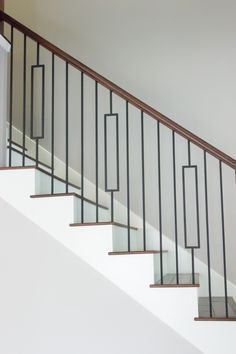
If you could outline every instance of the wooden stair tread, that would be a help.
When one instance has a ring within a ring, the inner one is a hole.
[[[47,194],[43,194],[31,195],[30,198],[43,198],[58,197],[73,196],[79,198],[79,199],[83,199],[83,201],[87,202],[96,206],[96,204],[95,202],[84,197],[82,197],[78,194],[74,192],[70,192],[68,193],[61,193]],[[108,210],[108,208],[103,205],[99,204],[98,203],[98,207]]]
[[[145,251],[128,251],[112,252],[108,252],[108,255],[128,255],[145,254],[158,254],[161,252],[157,250],[147,250]],[[162,252],[166,252],[168,251],[164,251]]]
[[[165,287],[165,288],[169,287],[172,288],[177,287],[175,288],[190,287],[199,287],[199,274],[195,273],[195,282],[193,285],[192,278],[192,274],[190,273],[180,273],[179,276],[179,281],[177,285],[177,277],[175,273],[168,273],[170,274],[166,274],[163,278],[163,283],[162,285],[161,280],[157,281],[157,283],[153,284],[150,285],[151,288],[160,288]]]
[[[69,225],[72,227],[89,226],[97,226],[110,225],[119,227],[123,228],[127,228],[129,227],[125,224],[120,223],[116,222],[87,222],[83,223],[73,223]],[[130,225],[130,229],[137,231],[138,229],[137,227],[131,226]]]
[[[207,297],[199,297],[198,301],[199,309],[199,317],[194,318],[197,321],[236,321],[236,304],[232,296],[227,298],[228,310],[228,317],[226,317],[225,310],[225,297],[212,297],[212,318],[210,315],[210,311],[209,298]]]

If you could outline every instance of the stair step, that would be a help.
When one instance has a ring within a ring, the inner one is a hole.
[[[192,274],[190,273],[180,273],[179,276],[179,281],[177,285],[177,277],[175,273],[169,273],[171,274],[166,274],[163,278],[163,284],[162,284],[160,279],[157,283],[153,284],[150,285],[151,288],[172,288],[177,287],[175,288],[186,287],[199,287],[199,274],[195,274],[195,282],[193,285],[192,278]]]
[[[123,228],[127,228],[129,227],[125,224],[120,223],[116,222],[87,222],[83,223],[74,223],[70,224],[71,227],[84,226],[97,226],[110,225],[119,227]],[[137,231],[138,229],[137,227],[131,226],[130,225],[130,229]]]
[[[158,254],[161,252],[157,250],[148,250],[146,251],[130,251],[114,252],[109,252],[108,255],[129,255],[146,254]],[[168,251],[164,251],[162,252],[166,252]]]
[[[209,298],[207,297],[199,297],[198,303],[199,307],[199,317],[194,318],[197,321],[236,321],[236,304],[232,296],[227,298],[228,310],[228,317],[226,317],[225,310],[225,297],[212,297],[212,318],[210,315],[210,311]]]
[[[35,169],[49,176],[54,178],[56,180],[65,184],[66,184],[66,181],[62,178],[55,175],[35,165],[29,165],[27,166],[17,166],[5,167],[0,167],[0,170],[7,170],[30,169]],[[76,189],[81,189],[80,186],[77,185],[71,182],[68,182],[68,185]]]
[[[83,200],[84,201],[88,203],[92,204],[96,206],[96,203],[93,201],[84,197],[82,197],[78,194],[74,192],[69,192],[71,193],[63,193],[47,194],[43,194],[31,195],[30,198],[43,198],[58,197],[73,196]],[[108,210],[108,208],[106,206],[99,204],[98,203],[98,207]]]
[[[14,152],[15,152],[23,156],[23,152],[13,147],[7,146],[7,148]],[[52,170],[51,166],[45,163],[40,161],[41,160],[38,160],[38,164],[50,170]],[[33,161],[34,162],[36,162],[36,159],[33,157],[25,153],[24,155],[25,157],[26,158]],[[18,147],[23,149],[24,148],[16,144],[13,145],[19,146]]]

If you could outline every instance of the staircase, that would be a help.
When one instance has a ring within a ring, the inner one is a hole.
[[[2,11],[0,17],[5,24],[4,33],[11,43],[9,109],[7,152],[8,167],[0,167],[0,197],[6,201],[117,286],[137,302],[205,353],[222,353],[224,348],[233,353],[231,346],[234,334],[236,315],[236,281],[234,268],[234,234],[236,227],[234,212],[236,206],[235,189],[235,177],[236,161],[128,93],[50,43]]]

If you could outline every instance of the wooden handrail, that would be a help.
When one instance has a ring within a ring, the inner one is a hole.
[[[96,72],[73,57],[51,43],[13,18],[2,11],[0,11],[0,21],[4,21],[23,33],[60,58],[67,62],[74,67],[78,69],[91,78],[103,86],[110,90],[142,111],[153,118],[177,133],[205,151],[234,169],[236,169],[236,160],[231,157],[199,137],[183,127],[145,103],[112,82]]]
[[[0,11],[4,11],[4,7],[5,3],[4,5],[4,0],[0,0]],[[3,19],[2,21],[0,17],[0,34],[3,34]]]

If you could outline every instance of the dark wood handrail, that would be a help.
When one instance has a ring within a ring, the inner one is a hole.
[[[4,7],[5,3],[4,5],[4,0],[0,0],[0,11],[4,11]],[[0,34],[3,34],[3,22],[0,17]]]
[[[93,70],[62,50],[51,43],[13,18],[2,11],[0,11],[0,21],[4,21],[22,32],[48,50],[54,54],[96,81],[103,86],[110,90],[142,111],[188,140],[234,169],[236,169],[236,160],[231,157],[199,137],[156,110],[104,77]]]

